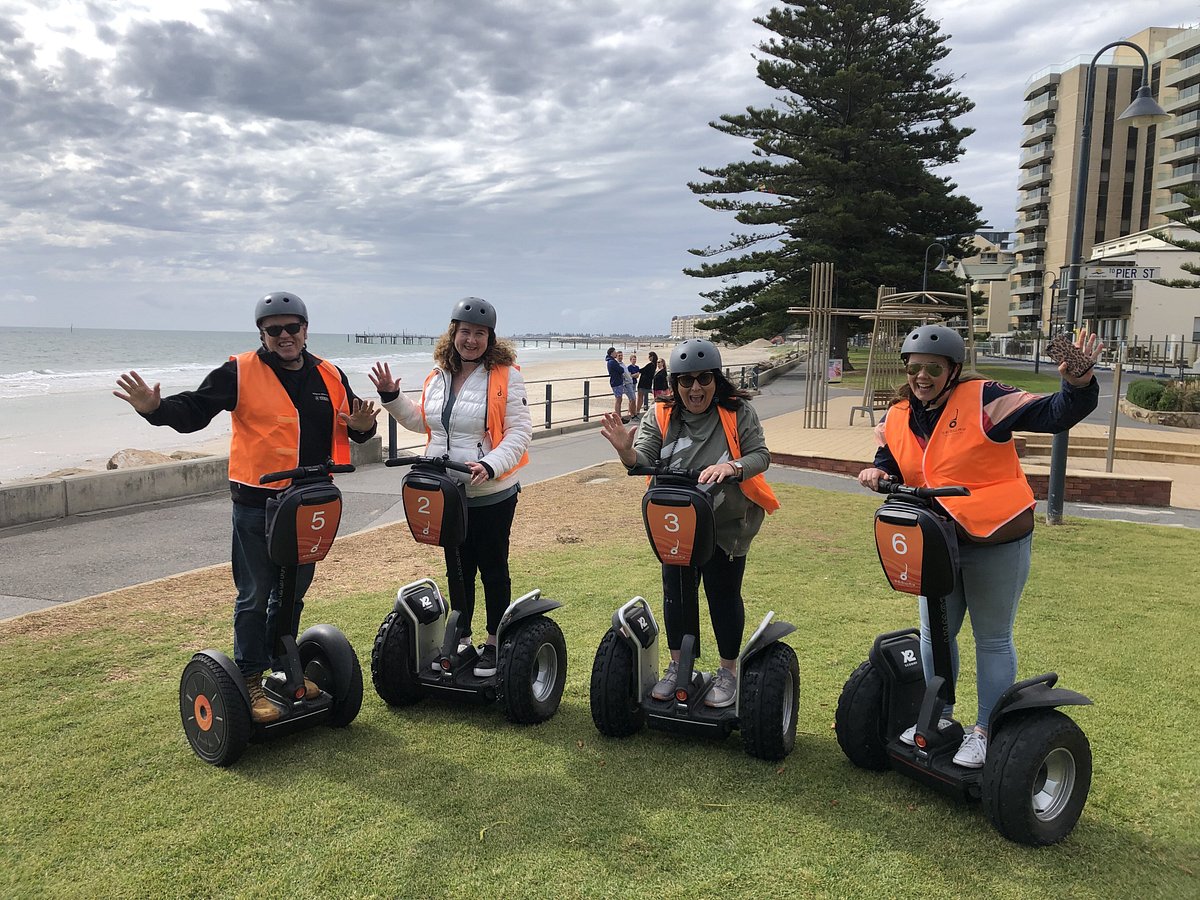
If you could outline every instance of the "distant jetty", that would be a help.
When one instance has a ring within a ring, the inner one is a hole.
[[[623,350],[660,347],[676,342],[667,337],[617,337],[524,335],[504,338],[520,347],[536,347],[541,346],[565,348],[599,348],[602,352],[610,346]],[[421,335],[406,333],[365,332],[346,335],[348,341],[360,344],[422,345],[434,345],[440,336]]]

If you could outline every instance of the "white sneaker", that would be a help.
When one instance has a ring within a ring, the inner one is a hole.
[[[987,739],[985,735],[978,731],[970,730],[964,737],[959,749],[953,758],[953,763],[963,767],[977,769],[983,767],[986,755]]]
[[[899,740],[904,744],[908,746],[915,746],[916,723],[899,735]],[[937,726],[939,731],[943,731],[951,727],[954,723],[950,720],[945,718],[940,718]]]
[[[714,675],[713,684],[705,699],[705,705],[714,708],[725,708],[733,705],[737,695],[737,677],[735,673],[723,667],[718,667]]]

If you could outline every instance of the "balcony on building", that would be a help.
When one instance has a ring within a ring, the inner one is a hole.
[[[1200,181],[1200,163],[1191,162],[1180,165],[1175,165],[1163,176],[1157,180],[1156,186],[1160,188],[1175,188]]]
[[[1022,125],[1031,125],[1040,120],[1054,115],[1058,108],[1058,99],[1056,93],[1046,93],[1026,103],[1023,112]]]
[[[1018,233],[1027,233],[1035,231],[1044,231],[1049,215],[1047,210],[1038,208],[1025,211],[1023,216],[1017,223],[1015,229]]]
[[[1052,141],[1047,140],[1028,148],[1021,153],[1019,160],[1019,166],[1022,168],[1028,168],[1050,159],[1053,154],[1053,146]]]
[[[1158,133],[1158,138],[1168,138],[1173,137],[1177,139],[1196,133],[1200,133],[1200,108],[1174,118],[1159,128]]]
[[[1061,82],[1061,72],[1056,69],[1044,68],[1032,76],[1026,84],[1023,98],[1026,102],[1032,100],[1045,93],[1057,90],[1056,86]]]
[[[1024,129],[1021,145],[1023,147],[1030,146],[1044,139],[1049,139],[1053,137],[1056,131],[1055,119],[1049,118],[1041,120],[1030,126]]]
[[[1051,178],[1051,168],[1048,164],[1044,164],[1030,169],[1021,170],[1018,182],[1018,190],[1027,190],[1049,182]]]
[[[1174,97],[1164,100],[1163,105],[1164,110],[1176,116],[1182,115],[1192,110],[1200,108],[1200,81],[1180,89]]]
[[[1031,258],[1027,256],[1018,261],[1011,271],[1012,276],[1028,273],[1043,271],[1045,264],[1042,254],[1034,254]]]
[[[1158,159],[1158,163],[1172,163],[1176,164],[1188,161],[1193,159],[1200,158],[1200,135],[1193,135],[1175,141],[1172,148],[1161,153]]]
[[[1173,58],[1179,61],[1177,67],[1170,71],[1164,71],[1161,80],[1161,88],[1181,88],[1190,84],[1200,81],[1200,47],[1189,50],[1181,51]]]
[[[1047,187],[1040,187],[1034,189],[1022,192],[1019,196],[1019,201],[1017,207],[1017,211],[1023,211],[1045,206],[1049,203],[1050,191]]]
[[[1010,286],[1010,292],[1013,296],[1035,294],[1041,294],[1043,291],[1043,286],[1040,279],[1021,279],[1020,282],[1016,282]]]
[[[1183,194],[1176,192],[1170,192],[1166,200],[1154,203],[1154,212],[1157,214],[1163,214],[1188,209],[1189,205],[1186,198]]]
[[[1036,251],[1042,251],[1046,249],[1047,243],[1043,232],[1026,235],[1013,247],[1014,252],[1022,254],[1027,254]]]

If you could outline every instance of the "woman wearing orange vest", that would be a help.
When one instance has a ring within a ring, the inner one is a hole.
[[[306,351],[308,319],[305,303],[295,294],[277,291],[259,299],[254,310],[261,346],[234,357],[209,374],[197,389],[162,398],[159,384],[150,387],[135,371],[120,376],[116,394],[151,423],[189,434],[205,427],[223,410],[230,411],[232,429],[229,460],[229,482],[233,506],[232,572],[237,590],[233,618],[235,663],[243,674],[251,700],[251,717],[258,723],[275,721],[282,713],[264,694],[261,675],[272,667],[274,620],[279,604],[279,568],[269,558],[266,540],[266,503],[289,483],[258,484],[263,473],[327,462],[349,463],[349,440],[364,442],[375,434],[378,408],[354,395],[343,371]],[[315,563],[299,566],[292,633],[298,633],[303,597],[314,575]],[[320,690],[306,678],[308,691]]]
[[[698,482],[713,491],[717,552],[698,572],[707,598],[720,660],[713,687],[704,700],[711,707],[728,707],[736,699],[737,665],[744,629],[744,604],[741,591],[749,545],[760,529],[765,514],[780,506],[762,474],[771,462],[758,416],[746,400],[749,395],[724,378],[718,348],[706,339],[688,339],[674,347],[669,365],[672,400],[655,405],[656,416],[644,416],[636,430],[624,428],[619,415],[606,412],[602,431],[627,467],[644,466],[702,470]],[[663,565],[664,623],[672,662],[651,692],[658,699],[667,699],[674,694],[684,627],[682,604],[684,568]]]
[[[502,616],[511,601],[511,582],[508,563],[509,541],[520,485],[515,472],[529,460],[526,453],[533,431],[523,378],[516,365],[513,345],[497,340],[495,307],[479,298],[467,297],[455,305],[448,331],[440,337],[433,354],[437,365],[424,384],[420,400],[415,403],[400,392],[400,385],[386,363],[376,363],[370,375],[384,406],[403,428],[428,435],[427,455],[449,454],[451,460],[469,465],[467,534],[462,546],[444,549],[449,575],[459,566],[463,578],[451,578],[451,607],[461,612],[461,623],[469,642],[475,602],[476,573],[483,584],[488,634],[473,671],[479,678],[496,674],[496,633]],[[464,596],[455,596],[454,584],[462,584]]]
[[[956,681],[959,667],[957,635],[969,610],[976,648],[978,710],[974,729],[968,730],[953,761],[967,768],[983,767],[987,746],[987,725],[994,704],[1016,678],[1017,662],[1012,632],[1018,603],[1030,570],[1035,498],[1021,468],[1012,439],[1013,431],[1056,433],[1076,425],[1097,407],[1099,388],[1090,368],[1080,376],[1069,374],[1066,361],[1059,368],[1063,383],[1060,393],[1036,395],[974,375],[963,376],[964,343],[956,332],[940,325],[922,325],[907,335],[901,349],[908,380],[876,430],[880,445],[873,466],[860,471],[859,482],[875,490],[881,477],[899,479],[908,485],[937,487],[963,484],[972,491],[969,497],[939,499],[943,509],[954,520],[959,537],[959,573],[953,592],[947,598],[953,675]],[[925,672],[933,672],[929,618],[925,598],[920,598],[921,650]],[[1094,334],[1085,341],[1081,333],[1076,347],[1094,363],[1103,348]],[[900,734],[900,740],[912,746],[916,726]],[[942,718],[948,728],[953,709],[947,705]]]

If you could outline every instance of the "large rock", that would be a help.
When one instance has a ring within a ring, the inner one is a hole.
[[[109,470],[134,468],[176,462],[170,456],[154,451],[131,449],[123,449],[116,452],[108,461],[105,467]]]

